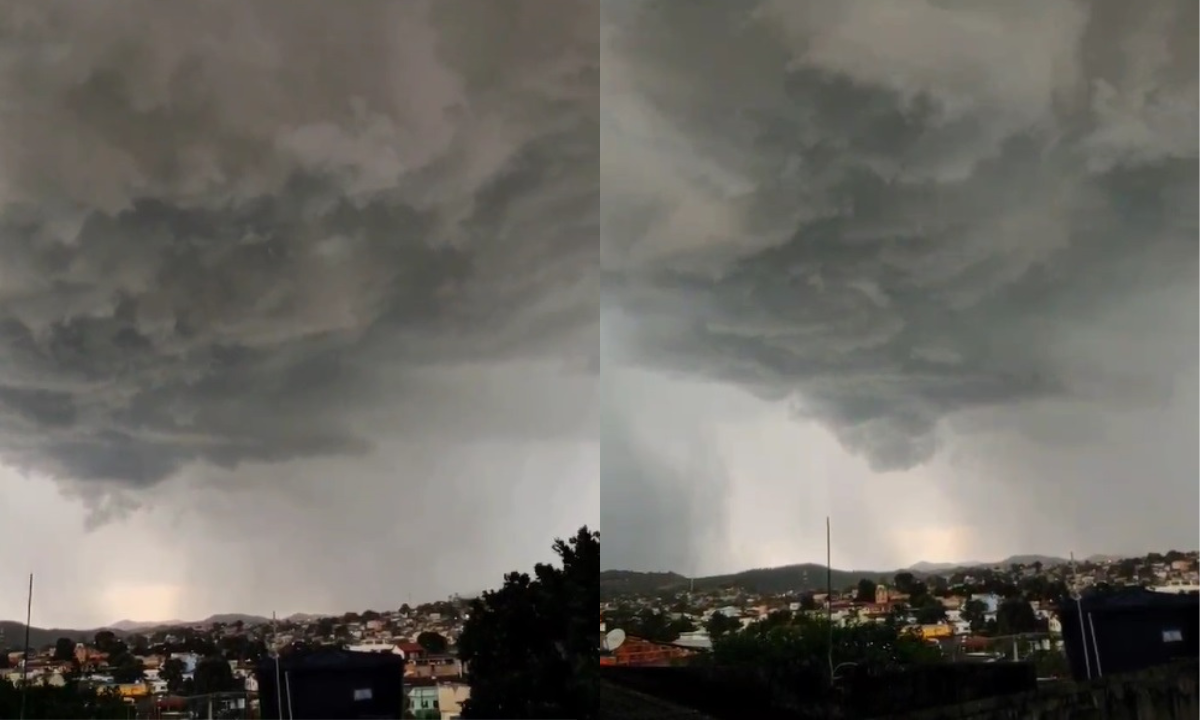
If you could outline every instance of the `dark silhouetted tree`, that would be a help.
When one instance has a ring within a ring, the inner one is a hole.
[[[69,638],[61,637],[56,640],[53,658],[57,661],[64,662],[68,661],[74,656],[75,642]]]
[[[109,630],[101,630],[94,634],[94,645],[97,650],[103,653],[112,654],[116,651],[116,643],[119,642],[116,637],[115,633]]]
[[[961,615],[962,619],[968,622],[972,632],[978,634],[985,630],[987,606],[983,601],[973,599],[966,602],[961,611]]]
[[[722,613],[717,612],[710,617],[706,624],[706,629],[710,637],[715,640],[731,633],[735,632],[741,628],[741,622],[736,618],[730,617]]]
[[[921,624],[937,624],[947,619],[947,613],[943,605],[938,602],[923,604],[913,609],[913,613],[917,622]]]
[[[596,614],[599,605],[600,535],[584,527],[568,541],[556,540],[553,546],[562,563],[561,568],[543,564],[536,565],[532,576],[516,572],[506,575],[501,589],[486,592],[473,602],[458,645],[459,655],[467,667],[471,693],[462,710],[462,718],[575,718],[589,720],[596,717],[596,682],[598,674],[600,636]]]
[[[119,656],[115,664],[111,663],[112,667],[112,675],[114,680],[119,683],[132,683],[137,682],[144,678],[144,666],[141,660],[127,653]]]
[[[1021,600],[1006,600],[998,606],[996,616],[997,632],[1002,635],[1006,635],[1041,632],[1047,629],[1046,624],[1038,618],[1028,602]]]
[[[82,686],[72,681],[61,687],[36,684],[28,688],[24,706],[24,716],[29,719],[52,718],[88,718],[105,719],[130,717],[130,708],[118,695],[108,691],[99,691]],[[0,718],[19,718],[22,707],[22,691],[9,682],[0,682]]]
[[[448,642],[446,638],[438,633],[430,631],[425,631],[418,634],[416,641],[425,651],[429,655],[437,655],[446,654],[448,647]]]
[[[186,669],[184,662],[178,658],[170,658],[164,662],[160,670],[160,676],[167,684],[169,692],[176,693],[181,689]]]
[[[877,584],[868,578],[863,578],[858,581],[857,587],[856,598],[857,602],[870,603],[874,603],[876,596]]]
[[[204,694],[231,691],[241,689],[229,663],[218,655],[202,658],[197,664],[193,674],[194,684],[194,689],[197,694]]]
[[[329,617],[323,617],[316,622],[315,627],[315,632],[318,637],[329,638],[333,636],[335,629],[338,624],[335,618]]]
[[[850,662],[870,668],[883,669],[937,661],[942,657],[940,651],[890,623],[865,623],[831,627],[824,618],[795,614],[787,623],[773,622],[769,619],[752,624],[742,631],[714,640],[713,659],[717,665],[728,667],[755,667],[783,682],[792,682],[796,674],[816,673],[828,679],[830,643],[832,638],[833,665]]]

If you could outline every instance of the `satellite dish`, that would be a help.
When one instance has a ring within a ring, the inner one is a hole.
[[[605,641],[605,649],[610,652],[612,652],[622,645],[626,638],[626,635],[624,631],[620,629],[614,629],[606,634]]]

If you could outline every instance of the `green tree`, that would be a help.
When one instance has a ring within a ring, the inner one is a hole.
[[[330,638],[334,636],[335,629],[338,624],[335,618],[329,617],[323,617],[316,622],[315,627],[315,633],[318,637],[325,638]]]
[[[62,662],[68,661],[74,656],[75,642],[69,638],[65,637],[61,637],[56,640],[53,658],[57,661]]]
[[[939,602],[935,602],[931,603],[926,603],[914,608],[914,615],[917,623],[929,625],[944,622],[947,618],[947,613],[943,605]]]
[[[169,692],[174,693],[178,693],[183,685],[184,674],[186,670],[185,664],[178,658],[170,658],[164,662],[160,670],[160,676],[167,684]]]
[[[119,641],[114,632],[107,630],[101,630],[94,634],[94,646],[99,651],[111,655],[118,654],[125,644]],[[121,647],[117,647],[119,642]]]
[[[678,632],[673,631],[671,624],[666,615],[654,609],[647,608],[629,620],[628,624],[622,626],[628,634],[655,642],[672,642],[678,638]]]
[[[868,578],[863,578],[859,580],[857,585],[856,600],[863,603],[874,603],[876,595],[877,584]]]
[[[111,663],[112,667],[112,675],[114,680],[119,683],[132,683],[140,681],[144,678],[144,666],[141,660],[127,653],[120,656],[115,664]]]
[[[894,625],[886,623],[867,623],[830,626],[824,618],[798,615],[789,623],[782,624],[763,621],[752,624],[743,631],[714,640],[713,660],[717,665],[757,667],[769,675],[784,681],[797,671],[815,671],[828,675],[831,644],[834,666],[851,662],[869,669],[883,669],[941,660],[941,653],[915,636],[902,632]]]
[[[741,627],[741,623],[738,619],[731,617],[717,611],[710,617],[706,624],[706,629],[709,635],[714,641],[728,634],[738,631]]]
[[[1070,676],[1070,669],[1068,661],[1064,653],[1057,650],[1038,650],[1032,652],[1024,659],[1034,665],[1038,678],[1065,678]]]
[[[1002,635],[1008,635],[1039,632],[1046,630],[1045,624],[1038,619],[1030,604],[1023,600],[1006,600],[998,606],[996,616],[997,632]]]
[[[129,717],[129,706],[118,696],[110,692],[98,692],[72,681],[61,687],[42,685],[29,686],[22,704],[22,690],[7,682],[0,682],[0,718],[17,718],[24,704],[24,717],[31,719],[50,718],[68,718],[73,719],[94,718],[104,720]]]
[[[418,634],[416,641],[424,650],[429,655],[441,655],[446,653],[448,648],[448,642],[446,638],[438,633],[430,631],[425,631]]]
[[[467,667],[471,693],[462,710],[462,718],[525,718],[536,719],[569,717],[590,720],[596,717],[595,683],[598,675],[600,637],[596,614],[599,605],[600,535],[584,527],[568,541],[556,540],[553,547],[563,566],[536,565],[532,576],[516,571],[505,576],[503,585],[472,602],[470,612],[458,644],[459,655]]]
[[[149,654],[149,643],[147,638],[141,634],[131,638],[132,644],[129,651],[136,656],[144,656]]]
[[[202,658],[196,665],[193,675],[195,693],[204,694],[233,691],[241,688],[228,661],[217,655]]]
[[[963,607],[961,613],[962,619],[968,622],[972,632],[978,634],[984,631],[985,627],[987,609],[987,605],[982,601],[973,599],[966,602]]]
[[[895,574],[893,580],[894,586],[898,592],[905,594],[911,594],[913,589],[914,581],[914,575],[910,572],[905,571]]]

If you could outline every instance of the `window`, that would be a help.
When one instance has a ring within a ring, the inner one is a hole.
[[[1182,642],[1183,638],[1182,631],[1178,629],[1168,629],[1162,631],[1162,638],[1164,643],[1177,642]]]
[[[362,701],[371,700],[373,696],[372,690],[370,688],[354,689],[353,696],[354,701]]]

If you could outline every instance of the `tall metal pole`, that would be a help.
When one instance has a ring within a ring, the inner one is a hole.
[[[1076,608],[1078,616],[1080,632],[1080,639],[1082,643],[1086,675],[1089,682],[1092,678],[1091,663],[1089,657],[1089,652],[1087,642],[1087,633],[1085,629],[1081,600],[1081,593],[1078,585],[1077,572],[1073,550],[1070,554],[1071,572],[1071,592],[1076,603]]]
[[[275,667],[278,716],[279,720],[283,720],[283,692],[280,663],[280,656],[278,642],[278,628],[275,611],[272,612],[272,623],[273,627],[272,636],[272,643],[275,653]]]
[[[831,552],[831,538],[830,519],[827,515],[826,521],[827,565],[826,571],[827,581],[827,600],[828,660],[831,681],[832,683],[834,669],[833,658],[833,632],[832,609],[833,588],[832,583]]]
[[[34,577],[32,572],[29,577],[28,593],[27,598],[27,612],[24,638],[21,682],[20,719],[24,720],[26,711],[26,700],[28,684],[28,672],[30,637],[32,598]]]

